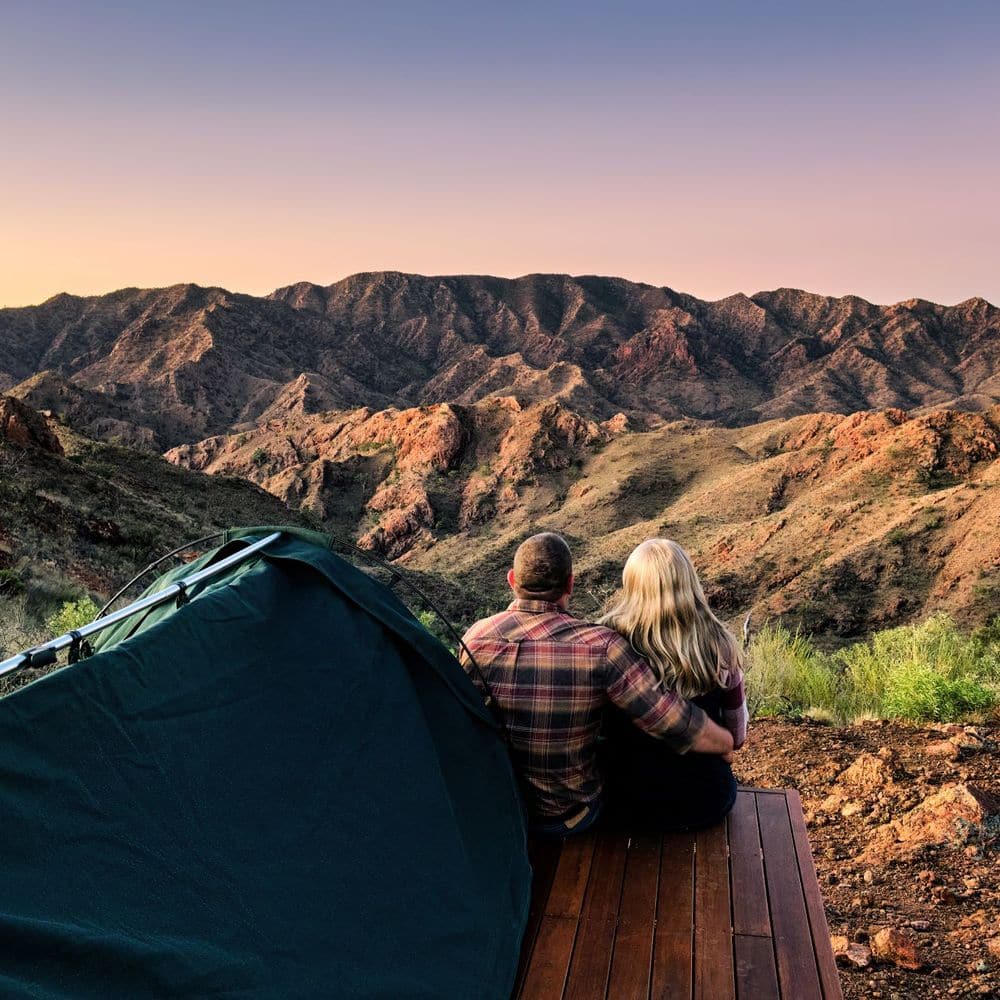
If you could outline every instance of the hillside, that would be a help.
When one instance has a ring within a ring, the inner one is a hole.
[[[0,310],[0,390],[11,391],[33,405],[69,415],[79,431],[161,450],[287,416],[363,406],[379,409],[451,402],[465,404],[512,394],[525,403],[556,399],[589,420],[604,420],[623,410],[636,426],[650,427],[688,417],[736,425],[818,411],[848,413],[871,408],[957,408],[979,410],[1000,400],[1000,310],[979,298],[949,308],[917,299],[881,307],[852,296],[838,299],[787,289],[707,302],[679,292],[613,278],[534,275],[513,279],[470,276],[432,277],[383,272],[356,275],[327,287],[301,283],[260,298],[190,285],[150,290],[126,289],[99,297],[56,296],[40,306]]]
[[[556,529],[572,541],[578,561],[578,610],[593,613],[613,588],[626,553],[647,536],[669,534],[690,548],[703,571],[714,605],[726,615],[785,616],[811,631],[846,637],[943,609],[972,622],[996,612],[1000,587],[1000,406],[978,414],[944,411],[914,416],[896,409],[848,416],[816,414],[739,428],[710,427],[680,420],[651,431],[632,431],[624,415],[598,424],[554,402],[522,406],[514,398],[499,398],[468,405],[451,404],[387,411],[363,409],[303,416],[173,449],[169,461],[202,472],[247,478],[386,558],[397,558],[413,569],[455,581],[444,593],[460,621],[504,599],[503,568],[527,530]]]
[[[174,520],[207,490],[233,489],[233,503],[213,502],[212,520],[244,520],[242,505],[271,504],[272,519],[289,508],[423,574],[460,622],[504,599],[501,568],[526,532],[547,526],[571,538],[580,563],[580,612],[593,612],[610,592],[629,548],[648,534],[671,534],[694,552],[716,605],[726,615],[780,616],[834,640],[943,609],[975,622],[995,611],[1000,593],[1000,551],[996,533],[1000,394],[1000,310],[978,298],[948,308],[917,299],[881,307],[855,297],[835,299],[787,289],[708,302],[671,290],[610,278],[533,275],[522,278],[426,277],[389,272],[356,275],[328,287],[297,284],[261,298],[187,285],[85,298],[60,295],[37,307],[0,310],[0,387],[30,407],[51,413],[63,439],[78,435],[115,445],[75,442],[68,463],[104,462],[143,471],[146,493],[174,492],[160,506]],[[44,486],[41,506],[56,525],[96,516],[102,487],[93,487],[79,517],[73,492]],[[277,499],[197,476],[172,480],[156,453],[190,471],[248,480]],[[67,542],[64,558],[96,588],[109,574],[76,558]],[[116,498],[129,475],[105,477]],[[27,543],[45,549],[41,532]]]
[[[0,396],[0,599],[26,595],[43,613],[51,603],[88,593],[108,596],[146,564],[183,543],[229,526],[297,521],[278,499],[242,480],[202,476],[171,465],[157,456],[88,440],[46,420],[16,401]]]

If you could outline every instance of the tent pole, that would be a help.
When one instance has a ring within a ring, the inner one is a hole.
[[[165,603],[182,595],[189,589],[240,563],[250,556],[276,541],[281,536],[281,532],[274,532],[216,563],[201,570],[161,591],[138,600],[117,611],[91,622],[72,633],[68,633],[0,662],[0,677],[27,667],[51,665],[56,662],[56,654],[74,643],[100,632],[134,615]]]

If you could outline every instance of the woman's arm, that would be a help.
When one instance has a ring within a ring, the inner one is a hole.
[[[744,743],[746,739],[749,718],[745,695],[742,671],[737,666],[729,669],[728,681],[723,693],[722,703],[723,713],[723,723],[733,736],[734,748],[739,749]]]

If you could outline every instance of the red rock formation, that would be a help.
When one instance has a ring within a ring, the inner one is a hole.
[[[9,396],[1,396],[0,401],[0,438],[4,443],[23,448],[37,449],[59,455],[64,455],[63,447],[43,416],[20,401]]]

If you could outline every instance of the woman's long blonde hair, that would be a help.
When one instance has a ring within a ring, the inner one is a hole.
[[[625,636],[637,652],[647,660],[668,686],[687,698],[707,693],[725,685],[729,668],[743,667],[743,654],[737,641],[710,609],[694,567],[687,553],[677,542],[667,539],[647,539],[631,553],[623,568],[621,597],[599,621]]]

